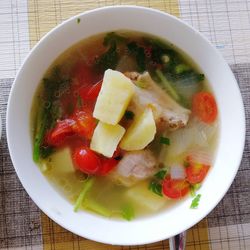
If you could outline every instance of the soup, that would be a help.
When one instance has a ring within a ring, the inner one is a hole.
[[[80,209],[91,211],[105,217],[119,217],[130,220],[136,217],[156,213],[174,206],[190,195],[194,197],[190,208],[197,208],[200,197],[198,190],[213,164],[216,148],[216,139],[218,135],[218,118],[216,102],[211,89],[204,76],[188,56],[167,42],[147,34],[136,32],[120,31],[97,35],[81,41],[67,50],[55,60],[43,77],[34,98],[31,114],[31,125],[34,142],[33,158],[49,181],[73,204],[76,212]]]

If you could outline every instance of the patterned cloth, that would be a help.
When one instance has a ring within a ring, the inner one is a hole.
[[[25,192],[16,175],[10,159],[7,146],[5,125],[8,96],[14,78],[20,65],[32,46],[47,32],[59,23],[71,16],[82,12],[86,10],[107,5],[122,4],[133,4],[156,8],[170,13],[177,16],[186,21],[199,30],[219,49],[231,67],[238,81],[244,101],[246,113],[247,126],[249,128],[250,124],[250,0],[245,0],[172,0],[168,1],[158,0],[98,0],[94,1],[88,0],[0,0],[0,113],[3,121],[3,131],[0,143],[0,249],[49,249],[53,250],[62,249],[106,250],[121,249],[145,249],[152,250],[169,249],[168,240],[148,245],[125,247],[104,245],[77,236],[60,227],[40,211]],[[250,249],[250,149],[249,145],[250,139],[250,134],[247,128],[245,151],[239,171],[231,187],[224,198],[214,210],[202,221],[188,231],[187,242],[187,249],[216,250],[222,249],[245,250]]]

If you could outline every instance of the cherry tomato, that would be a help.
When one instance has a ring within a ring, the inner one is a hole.
[[[203,122],[208,123],[213,123],[215,120],[217,116],[218,110],[217,112],[217,107],[215,99],[211,93],[207,92],[200,92],[196,94],[195,94],[192,101],[192,107],[193,113],[203,121]]]
[[[101,167],[98,172],[98,175],[104,175],[108,174],[111,170],[113,170],[118,163],[120,161],[113,159],[115,158],[109,158],[111,159],[106,159],[102,160],[102,164]]]
[[[85,100],[92,101],[96,101],[96,100],[98,96],[102,85],[102,81],[99,81],[99,82],[93,85],[88,86],[84,87],[81,87],[79,91],[79,93],[81,97],[83,99],[83,103]]]
[[[88,148],[88,147],[83,146],[81,147],[76,149],[73,154],[73,161],[76,167],[81,171],[88,174],[96,174],[99,170],[101,166],[101,162],[99,156],[93,151]]]
[[[173,199],[177,199],[182,197],[186,195],[189,191],[189,184],[186,180],[182,179],[171,179],[170,176],[167,176],[164,180],[162,186],[162,190],[164,195],[168,197]]]
[[[54,129],[51,130],[46,137],[46,141],[49,145],[56,146],[60,146],[65,140],[68,136],[72,136],[74,134],[73,127],[74,126],[76,122],[74,120],[70,119],[64,119],[66,120],[58,121]]]
[[[84,110],[75,112],[74,116],[73,116],[76,123],[73,127],[73,129],[75,133],[84,137],[87,139],[91,139],[92,136],[95,128],[96,126],[96,121],[94,117],[93,119],[92,113],[86,109]]]
[[[93,84],[94,80],[94,75],[91,67],[82,62],[78,62],[73,69],[72,73],[72,77],[76,79],[77,86],[78,85],[85,85]]]
[[[188,157],[187,158],[187,166],[185,170],[186,172],[186,177],[189,183],[194,184],[202,182],[206,176],[208,171],[210,167],[211,166],[200,163],[197,163],[190,161]]]

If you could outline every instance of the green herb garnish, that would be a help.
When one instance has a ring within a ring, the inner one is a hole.
[[[117,50],[117,46],[116,44],[112,44],[109,49],[100,56],[96,63],[97,69],[104,72],[107,69],[115,69],[118,63],[119,57]]]
[[[129,221],[131,221],[135,216],[135,214],[133,206],[130,204],[126,204],[124,205],[123,205],[121,210],[122,216],[125,219]]]
[[[163,180],[165,177],[168,171],[166,169],[162,169],[164,170],[161,170],[154,175],[154,177],[155,177],[160,180]]]
[[[193,209],[199,208],[198,207],[201,196],[201,194],[199,194],[197,195],[196,196],[192,201],[190,208]]]
[[[160,138],[160,142],[161,144],[170,145],[170,139],[166,137],[161,136]]]
[[[80,194],[77,199],[74,207],[74,212],[77,212],[82,204],[84,200],[85,199],[87,194],[93,185],[94,183],[94,179],[92,178],[90,178],[85,181],[84,180],[82,191],[81,190]]]
[[[149,185],[149,190],[150,190],[156,194],[160,196],[164,196],[162,194],[162,186],[158,181],[152,180]]]
[[[131,111],[127,110],[124,115],[126,116],[124,117],[128,120],[133,120],[135,114]]]
[[[138,46],[136,42],[131,42],[127,44],[127,48],[128,48],[130,54],[134,56],[136,60],[138,68],[138,71],[141,72],[145,71],[146,67],[146,66],[145,62],[146,58],[145,54],[144,49],[143,47]]]
[[[200,189],[201,185],[200,183],[196,183],[198,184],[191,185],[190,188],[190,193],[192,197],[195,197],[196,195],[196,191]]]

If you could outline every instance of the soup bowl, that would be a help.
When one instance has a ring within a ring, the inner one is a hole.
[[[45,35],[30,52],[19,71],[12,87],[9,99],[7,113],[7,136],[10,155],[17,174],[23,186],[32,199],[44,213],[61,226],[78,235],[93,240],[104,243],[122,245],[130,245],[151,243],[171,237],[191,227],[207,215],[221,200],[229,188],[239,167],[244,147],[245,131],[245,120],[243,103],[237,83],[228,65],[218,52],[204,36],[184,22],[175,17],[157,10],[142,7],[128,6],[118,6],[114,7],[107,7],[85,12],[64,22]],[[32,159],[32,140],[30,128],[30,114],[33,97],[39,83],[47,69],[58,56],[69,47],[81,40],[96,34],[116,30],[127,30],[145,32],[159,37],[172,43],[189,55],[204,73],[212,88],[218,104],[220,129],[217,152],[213,166],[200,190],[201,200],[198,209],[190,209],[191,197],[184,200],[174,207],[147,217],[141,217],[129,222],[115,219],[105,218],[83,211],[77,213],[73,212],[73,205],[48,182]]]

